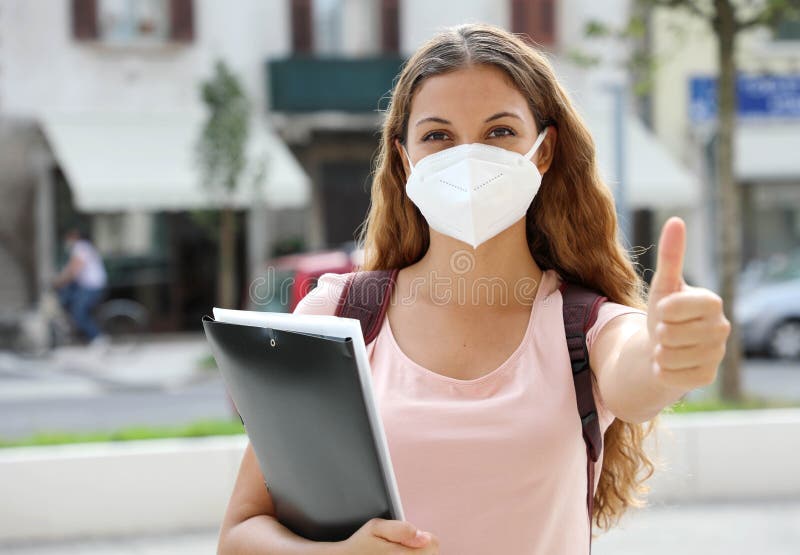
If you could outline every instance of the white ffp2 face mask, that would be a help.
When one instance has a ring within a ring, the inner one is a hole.
[[[537,167],[530,159],[545,138],[547,130],[546,126],[540,133],[531,149],[524,155],[503,148],[477,143],[458,145],[427,156],[413,165],[407,152],[403,149],[411,169],[406,185],[407,194],[421,212],[432,229],[469,244],[474,248],[506,229],[525,215],[540,186],[542,178]]]

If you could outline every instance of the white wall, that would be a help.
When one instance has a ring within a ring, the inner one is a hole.
[[[281,0],[195,0],[195,39],[193,43],[148,47],[114,47],[75,41],[72,36],[70,2],[66,0],[47,2],[23,0],[2,0],[0,11],[0,113],[34,117],[44,110],[123,109],[171,109],[199,102],[198,82],[210,74],[214,59],[222,56],[240,75],[256,109],[262,112],[264,104],[264,62],[269,57],[286,55],[290,48],[288,3]]]
[[[620,27],[628,18],[630,0],[606,0],[599,2],[588,0],[562,0],[558,5],[558,35],[560,57],[553,60],[557,73],[578,107],[588,109],[607,109],[612,106],[613,98],[607,90],[609,84],[620,82],[624,75],[621,64],[627,55],[628,46],[617,40],[605,38],[590,38],[586,36],[585,27],[591,21],[601,22],[612,28]],[[590,68],[577,67],[568,61],[571,51],[578,51],[598,58],[598,65]]]
[[[510,2],[506,0],[402,0],[400,10],[401,15],[400,28],[400,49],[402,54],[409,55],[439,30],[443,28],[460,24],[478,22],[496,25],[506,28],[510,27]]]

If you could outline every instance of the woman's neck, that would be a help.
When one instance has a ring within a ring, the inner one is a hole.
[[[417,294],[429,300],[450,305],[460,304],[468,306],[515,306],[532,303],[541,280],[543,273],[531,255],[525,233],[525,221],[523,219],[479,246],[475,249],[446,235],[431,230],[430,245],[428,251],[412,268]]]

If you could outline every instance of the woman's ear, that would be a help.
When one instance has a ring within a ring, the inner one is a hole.
[[[404,168],[406,179],[410,173],[410,169],[407,157],[404,151],[402,144],[398,138],[393,139],[394,146],[402,162]]]
[[[547,128],[546,135],[542,143],[535,153],[536,164],[540,174],[543,175],[547,172],[551,165],[554,157],[558,134],[557,129],[553,124]]]

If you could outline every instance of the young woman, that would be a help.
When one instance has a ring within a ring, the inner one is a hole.
[[[642,483],[654,470],[641,444],[659,412],[692,389],[714,381],[729,330],[719,297],[709,290],[686,286],[681,276],[685,231],[682,220],[672,218],[664,226],[648,298],[618,237],[613,197],[598,175],[592,138],[544,56],[515,36],[495,27],[469,25],[447,30],[423,45],[406,64],[395,86],[385,121],[371,194],[372,204],[362,235],[366,270],[400,268],[391,301],[377,338],[368,345],[374,388],[407,521],[373,519],[343,543],[314,543],[298,537],[279,524],[251,447],[247,448],[221,530],[219,553],[321,554],[442,553],[446,555],[588,554],[590,546],[586,474],[587,461],[564,334],[560,285],[563,279],[582,284],[608,297],[586,337],[605,452],[596,463],[593,520],[601,528],[611,527],[629,506],[641,505]],[[347,275],[326,274],[295,310],[299,313],[333,314]]]

